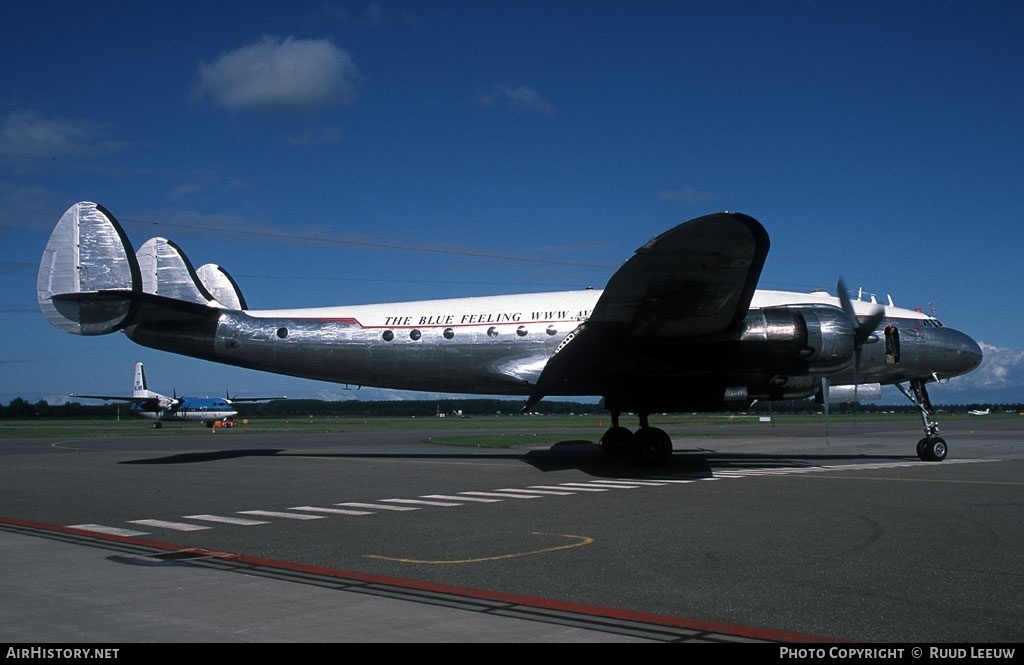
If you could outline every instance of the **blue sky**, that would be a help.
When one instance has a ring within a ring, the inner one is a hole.
[[[798,290],[833,289],[838,279],[902,306],[932,308],[945,324],[968,332],[984,345],[987,360],[976,373],[931,390],[934,401],[1024,401],[1024,323],[1020,309],[1024,119],[1024,4],[998,1],[556,2],[417,1],[345,2],[66,2],[13,0],[5,5],[0,121],[0,318],[8,337],[0,350],[0,403],[18,397],[59,401],[69,392],[118,393],[128,390],[134,361],[144,361],[151,388],[163,392],[376,399],[384,393],[254,372],[148,350],[119,335],[85,338],[64,334],[46,323],[35,304],[36,269],[49,233],[64,210],[80,199],[100,202],[118,218],[136,247],[158,234],[176,241],[195,266],[215,261],[232,273],[252,308],[349,304],[598,287],[647,239],[686,219],[721,210],[739,210],[760,219],[773,239],[761,287]]]

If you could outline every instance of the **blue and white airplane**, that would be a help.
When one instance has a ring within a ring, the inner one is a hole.
[[[253,398],[209,398],[166,396],[148,389],[142,362],[136,362],[135,367],[133,389],[133,396],[89,395],[72,394],[71,397],[129,402],[131,413],[144,417],[154,419],[154,428],[160,428],[163,421],[200,421],[211,427],[218,421],[226,423],[231,422],[238,413],[232,402],[251,401],[265,401],[275,399],[285,399],[285,397]]]

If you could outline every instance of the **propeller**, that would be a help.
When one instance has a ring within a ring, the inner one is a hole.
[[[884,318],[885,312],[884,307],[877,305],[873,312],[867,316],[863,322],[858,321],[855,311],[842,278],[837,282],[837,290],[843,311],[850,319],[854,326],[855,333],[854,342],[857,361],[859,358],[859,352],[860,348],[875,330],[879,322]]]
[[[849,319],[854,331],[854,403],[857,404],[861,354],[861,348],[869,339],[885,315],[885,308],[879,305],[861,321],[857,316],[842,277],[837,282],[837,294],[841,304],[841,309]],[[829,381],[827,376],[823,376],[821,380],[822,386],[822,398],[825,412],[826,430],[826,438],[828,435],[828,424],[830,408],[829,389]]]
[[[878,325],[885,315],[885,308],[878,304],[869,315],[862,321],[858,319],[844,282],[841,277],[837,284],[837,292],[843,311],[851,321],[854,329],[854,403],[857,403],[857,393],[859,382],[859,370],[861,355],[861,348],[874,332]],[[827,402],[827,393],[824,398]]]

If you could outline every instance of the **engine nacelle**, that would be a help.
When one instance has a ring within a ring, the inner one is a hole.
[[[766,353],[787,365],[778,367],[779,372],[791,371],[795,373],[826,374],[843,369],[852,362],[854,351],[854,324],[840,308],[826,305],[767,308],[748,312],[740,340],[743,345],[751,344],[755,347],[763,346]]]
[[[179,403],[179,399],[169,398],[165,396],[160,396],[158,400],[159,406],[161,410],[170,410]]]

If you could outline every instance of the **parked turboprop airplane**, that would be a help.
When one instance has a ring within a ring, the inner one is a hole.
[[[176,245],[161,237],[149,240],[135,253],[113,214],[94,202],[79,202],[63,213],[44,250],[38,277],[38,301],[44,315],[56,328],[84,336],[121,331],[141,345],[222,363],[317,380],[405,390],[525,396],[527,409],[546,396],[601,396],[613,425],[602,437],[602,447],[612,456],[630,455],[642,463],[665,463],[673,453],[669,434],[649,424],[651,413],[742,409],[759,400],[799,399],[821,394],[827,405],[834,390],[849,396],[892,383],[920,409],[925,434],[916,447],[922,460],[944,460],[948,445],[939,435],[925,384],[970,372],[982,361],[982,351],[973,339],[918,311],[850,299],[840,279],[837,295],[755,290],[769,247],[768,234],[759,222],[743,213],[716,213],[685,222],[650,240],[613,274],[605,289],[303,309],[249,310],[228,273],[211,263],[195,271]],[[637,412],[641,427],[634,433],[618,424],[623,412]]]
[[[239,413],[233,407],[233,402],[252,401],[264,401],[274,399],[285,399],[284,397],[262,398],[209,398],[166,396],[148,389],[142,362],[136,362],[134,373],[133,391],[131,396],[90,395],[71,394],[71,397],[131,402],[130,409],[132,413],[154,420],[154,428],[160,428],[163,421],[202,421],[209,427],[219,421],[229,421]]]

